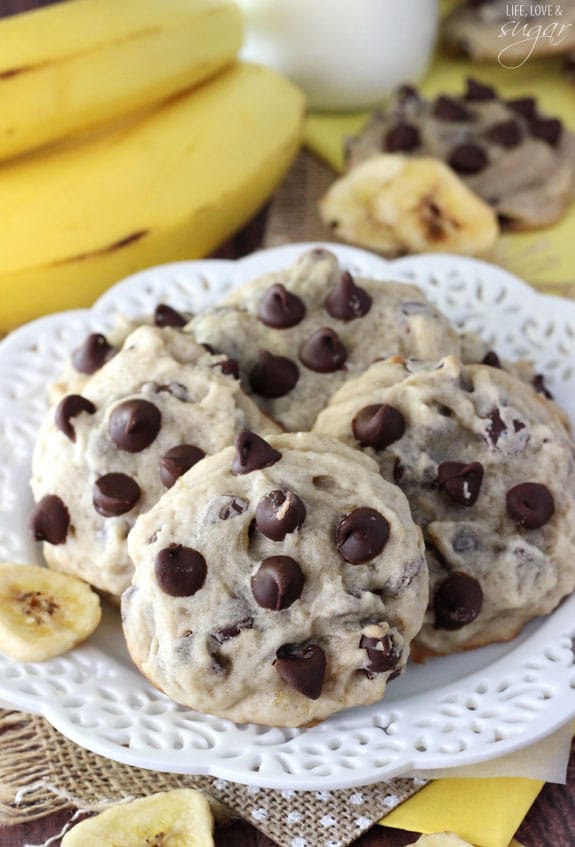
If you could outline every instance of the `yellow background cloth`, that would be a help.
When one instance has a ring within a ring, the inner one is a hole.
[[[575,83],[568,81],[563,70],[563,57],[543,59],[530,59],[521,67],[513,70],[505,69],[496,62],[479,64],[446,56],[439,48],[428,72],[420,86],[423,95],[432,97],[440,93],[462,93],[467,76],[471,76],[494,86],[504,98],[535,96],[542,111],[548,115],[560,117],[566,127],[575,131]],[[501,236],[491,259],[536,286],[551,291],[567,293],[567,286],[575,285],[575,202],[560,221],[551,227],[524,233],[509,233]],[[326,161],[337,171],[343,168],[345,138],[355,134],[367,120],[369,112],[341,114],[311,114],[306,121],[305,142],[307,147]]]

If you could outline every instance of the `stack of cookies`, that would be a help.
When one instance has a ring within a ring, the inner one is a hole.
[[[149,320],[113,339],[92,334],[77,351],[54,391],[54,402],[42,426],[34,454],[32,486],[36,503],[30,525],[50,568],[77,575],[121,604],[124,633],[134,662],[151,682],[181,704],[237,721],[289,726],[309,725],[347,707],[372,703],[383,696],[388,682],[403,672],[409,658],[450,653],[512,638],[532,617],[548,613],[575,588],[575,452],[561,413],[529,370],[503,366],[494,352],[464,340],[415,285],[353,277],[328,250],[317,248],[302,255],[295,265],[244,285],[219,305],[188,320],[164,305]]]

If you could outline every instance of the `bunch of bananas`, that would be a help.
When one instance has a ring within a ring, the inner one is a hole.
[[[206,255],[249,219],[270,195],[285,172],[300,144],[304,106],[300,91],[268,69],[236,61],[242,38],[242,18],[231,0],[75,0],[0,21],[0,328],[0,333],[45,312],[89,305],[109,284],[142,267],[167,261]]]

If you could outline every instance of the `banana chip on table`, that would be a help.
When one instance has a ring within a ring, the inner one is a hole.
[[[43,661],[65,653],[90,636],[99,624],[101,616],[100,598],[86,583],[74,577],[38,566],[7,563],[0,563],[0,652],[18,661],[31,662]]]
[[[111,807],[105,811],[74,826],[63,838],[61,847],[99,847],[103,845],[123,847],[203,847],[213,847],[214,843],[212,834],[214,821],[208,801],[200,791],[193,789],[175,789]]]
[[[406,847],[474,847],[468,842],[463,840],[453,832],[440,832],[421,836],[417,841]]]
[[[344,241],[391,256],[407,253],[446,252],[468,255],[486,254],[493,246],[499,233],[499,226],[494,211],[467,187],[449,167],[437,159],[425,157],[411,158],[401,154],[383,154],[368,159],[354,167],[346,175],[335,181],[320,200],[319,209],[322,220],[331,230],[334,236]]]

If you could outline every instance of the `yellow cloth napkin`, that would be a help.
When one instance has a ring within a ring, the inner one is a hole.
[[[472,64],[469,60],[447,57],[439,49],[427,75],[420,85],[424,95],[433,96],[441,92],[462,92],[466,77],[474,76],[487,83],[494,85],[503,96],[510,98],[531,95],[536,96],[541,107],[548,114],[561,117],[567,127],[575,131],[575,85],[567,81],[563,72],[561,58],[530,60],[516,70],[505,69],[497,63]],[[549,228],[526,233],[503,234],[499,240],[493,260],[535,285],[539,287],[560,291],[561,287],[575,283],[575,203],[561,221]],[[306,146],[326,161],[337,171],[343,168],[345,138],[355,134],[367,120],[368,112],[341,114],[311,114],[306,121],[305,140]]]
[[[460,768],[454,771],[455,778],[436,779],[387,815],[381,824],[388,827],[426,833],[445,831],[454,831],[462,838],[479,847],[507,847],[541,789],[546,781],[565,782],[569,757],[570,742],[575,726],[567,724],[546,738],[515,753],[475,766]],[[516,778],[518,772],[531,778]]]

